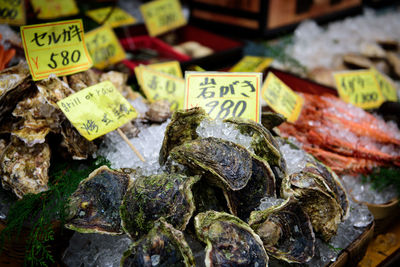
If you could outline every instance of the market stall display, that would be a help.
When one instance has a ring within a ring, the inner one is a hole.
[[[192,13],[188,13],[187,2],[177,0],[131,1],[92,1],[74,4],[73,17],[66,17],[55,0],[49,0],[55,11],[44,9],[49,22],[37,8],[39,1],[17,3],[27,21],[20,30],[0,24],[0,214],[0,264],[84,266],[221,266],[229,265],[258,266],[331,266],[356,265],[363,256],[375,229],[380,234],[397,216],[398,179],[400,163],[400,127],[387,119],[399,119],[395,111],[400,97],[398,86],[400,59],[398,10],[385,10],[380,14],[368,9],[360,16],[333,23],[323,28],[310,21],[301,23],[293,35],[266,43],[262,40],[241,40],[236,27],[220,35],[193,25],[204,13],[217,11],[219,15],[211,18],[219,21],[228,15],[245,15],[232,25],[249,20],[260,24],[249,27],[264,37],[274,28],[291,27],[307,16],[324,18],[321,12],[360,11],[361,2],[323,1],[291,1],[292,21],[274,20],[273,9],[284,11],[278,1],[225,4],[221,1],[190,1]],[[374,83],[374,91],[379,97],[371,106],[358,105],[342,92],[346,86],[357,92],[356,83],[365,85],[362,75]],[[207,98],[211,95],[217,97],[208,101],[188,103],[193,98]],[[258,75],[257,86],[250,83],[249,72]],[[17,21],[10,17],[0,21],[16,25]],[[243,113],[254,106],[255,116]],[[134,113],[122,123],[124,112]],[[217,81],[218,74],[231,79]],[[383,188],[384,192],[375,192],[374,187]],[[114,92],[123,103],[115,102]],[[190,75],[199,75],[195,82]],[[184,102],[189,109],[180,109]]]

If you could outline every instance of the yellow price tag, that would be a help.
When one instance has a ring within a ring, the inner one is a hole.
[[[21,27],[21,35],[26,58],[34,81],[46,78],[52,73],[61,76],[71,74],[89,69],[92,65],[92,61],[86,48],[83,32],[82,20],[71,20],[58,22],[24,26]]]
[[[151,36],[156,36],[171,30],[177,28],[186,24],[187,22],[183,14],[181,6],[179,0],[156,0],[139,6],[146,25],[147,30]]]
[[[116,129],[136,117],[137,117],[137,113],[127,100],[122,96],[110,81],[105,81],[77,92],[57,102],[57,104],[68,119],[74,126],[78,130],[80,134],[90,141],[96,138]]]
[[[260,115],[261,108],[259,98],[259,94],[262,81],[262,73],[247,73],[215,72],[196,72],[188,71],[184,73],[186,78],[185,95],[185,101],[184,108],[186,109],[198,106],[204,108],[209,115],[215,119],[223,119],[231,117],[238,117],[247,118],[260,123]]]
[[[178,61],[169,61],[171,62],[166,62],[146,65],[152,69],[174,76],[181,78],[183,78],[183,77],[180,65]]]
[[[385,100],[397,102],[398,98],[397,95],[397,91],[395,87],[389,78],[385,75],[381,73],[374,68],[371,69],[371,70],[374,74],[376,79],[377,79],[380,89],[385,99]]]
[[[352,71],[340,72],[334,73],[334,76],[340,98],[347,102],[364,109],[378,108],[384,101],[384,97],[379,87],[379,84],[374,74],[371,70],[358,70],[356,71]]]
[[[276,112],[281,114],[286,117],[289,122],[295,122],[298,118],[300,114],[304,101],[302,97],[294,92],[277,77],[270,71],[264,83],[262,91],[262,97],[272,109]]]
[[[0,24],[19,25],[23,25],[26,23],[25,8],[25,1],[23,0],[0,0]]]
[[[121,9],[122,8],[115,7],[113,11],[111,7],[103,7],[105,8],[101,8],[93,10],[87,11],[86,15],[93,19],[95,21],[100,24],[103,23],[109,25],[114,28],[117,27],[134,24],[136,21],[136,19],[128,13]],[[107,17],[108,15],[108,19],[104,22],[104,21]],[[109,16],[109,14],[112,10],[112,12]]]
[[[262,72],[272,63],[273,59],[273,58],[262,57],[250,56],[245,56],[235,65],[229,70],[232,72]]]
[[[92,59],[95,67],[101,69],[125,59],[126,55],[124,50],[120,44],[114,32],[110,26],[106,25],[100,27],[85,34],[85,38],[86,44]]]
[[[180,78],[169,75],[152,69],[144,66],[140,66],[135,68],[135,73],[139,83],[147,99],[154,101],[163,99],[168,100],[171,105],[171,110],[183,109],[184,90],[184,80]]]
[[[74,0],[61,0],[63,1],[57,0],[30,0],[34,11],[37,15],[37,19],[51,19],[75,15],[79,13],[79,10]]]

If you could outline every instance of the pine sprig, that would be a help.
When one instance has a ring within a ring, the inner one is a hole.
[[[365,175],[362,176],[362,182],[365,183],[371,183],[373,189],[374,189],[379,192],[383,191],[383,190],[389,186],[394,186],[397,192],[397,196],[400,200],[400,169],[398,168],[383,168],[377,169],[379,168],[375,169],[374,169],[372,173],[367,176]]]
[[[54,263],[54,259],[50,251],[50,247],[49,242],[54,240],[55,236],[53,225],[54,221],[60,221],[62,230],[65,220],[68,201],[68,197],[75,191],[81,181],[89,175],[94,170],[103,165],[106,165],[110,167],[110,163],[104,158],[98,158],[98,159],[85,162],[77,162],[57,164],[49,171],[50,175],[49,190],[38,194],[26,194],[23,199],[18,201],[11,207],[7,217],[7,221],[6,228],[0,233],[0,244],[2,249],[5,241],[20,236],[22,230],[26,225],[30,230],[26,242],[26,249],[25,266],[48,266],[49,263]]]

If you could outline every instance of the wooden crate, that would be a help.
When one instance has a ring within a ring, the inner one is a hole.
[[[329,21],[345,15],[357,13],[361,11],[362,0],[264,0],[190,0],[191,20],[194,24],[201,25],[233,34],[252,35],[262,35],[267,36],[276,34],[284,30],[289,30],[294,28],[301,21],[307,19],[315,19],[321,22]],[[238,31],[238,29],[245,29],[245,31]]]

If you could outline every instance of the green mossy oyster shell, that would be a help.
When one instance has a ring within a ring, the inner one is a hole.
[[[273,128],[278,126],[284,122],[286,121],[286,119],[283,115],[273,112],[262,112],[261,117],[261,124],[267,129],[271,131]]]
[[[195,266],[195,261],[192,252],[181,231],[174,229],[173,226],[167,223],[164,218],[161,218],[155,222],[154,226],[147,235],[131,245],[129,249],[124,254],[121,260],[120,267],[140,267],[144,266],[177,267],[188,267]],[[153,262],[155,257],[158,264],[154,265]]]
[[[206,173],[205,177],[209,178],[211,182],[225,190],[239,190],[245,187],[251,177],[252,171],[252,158],[250,152],[243,147],[235,143],[218,138],[210,137],[198,139],[184,143],[183,145],[178,146],[171,150],[170,155],[173,160],[188,167],[192,172],[201,174]],[[209,175],[205,172],[208,172],[212,175]]]
[[[252,160],[252,174],[250,179],[246,186],[242,189],[237,191],[228,190],[224,191],[225,196],[227,200],[231,213],[245,221],[249,218],[251,212],[257,208],[260,204],[261,199],[265,197],[276,197],[276,190],[275,177],[268,163],[263,159],[253,155]]]
[[[159,160],[160,165],[163,165],[166,161],[168,157],[170,152],[173,148],[191,140],[197,139],[198,137],[196,130],[200,123],[204,119],[209,117],[202,108],[197,107],[187,110],[181,110],[177,111],[172,114],[171,121],[166,128],[162,146],[160,151]]]
[[[300,205],[294,197],[290,197],[284,202],[279,205],[273,206],[267,209],[259,211],[253,211],[250,217],[249,224],[260,237],[268,254],[278,259],[291,263],[306,263],[314,256],[315,242],[315,237],[309,217],[302,209]]]
[[[85,179],[81,181],[76,191],[69,197],[68,209],[68,213],[65,226],[70,229],[83,233],[95,233],[118,234],[122,234],[121,221],[119,213],[119,208],[122,202],[123,197],[127,191],[130,181],[130,176],[118,171],[111,170],[106,166],[102,166],[95,170]]]
[[[206,266],[256,266],[263,267],[268,265],[268,257],[264,248],[261,240],[247,224],[238,218],[228,213],[212,211],[198,214],[194,220],[196,233],[201,241],[207,244],[205,263]]]
[[[153,228],[154,224],[159,218],[164,217],[167,222],[173,225],[177,229],[183,231],[190,219],[195,209],[193,197],[191,190],[192,186],[200,179],[200,176],[188,176],[176,173],[171,174],[164,173],[148,176],[138,176],[126,193],[121,206],[120,211],[122,222],[122,226],[125,232],[134,240],[140,238],[149,232]]]

